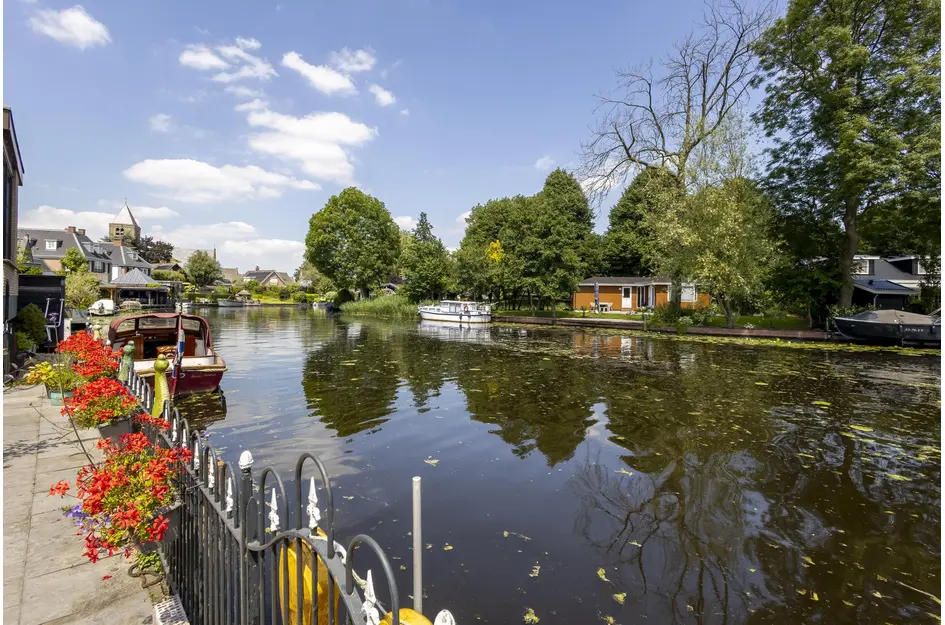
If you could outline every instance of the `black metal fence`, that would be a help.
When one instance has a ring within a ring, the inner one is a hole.
[[[380,546],[367,535],[357,535],[349,541],[346,549],[336,541],[333,525],[334,510],[330,480],[323,463],[314,454],[304,453],[297,461],[294,473],[294,501],[288,500],[284,481],[270,466],[263,469],[254,480],[252,453],[243,451],[235,471],[230,462],[224,462],[168,401],[162,413],[171,424],[169,432],[149,431],[155,444],[190,448],[194,459],[180,470],[180,504],[168,514],[172,523],[158,550],[171,588],[179,597],[190,622],[195,625],[324,625],[344,622],[359,625],[377,625],[388,611],[391,625],[400,623],[400,602],[392,567]],[[359,547],[374,551],[390,594],[386,611],[376,597],[371,570],[362,581],[355,571],[355,554]],[[132,370],[126,384],[149,413],[154,406],[154,393],[148,383]],[[435,623],[453,623],[453,617],[443,610]]]

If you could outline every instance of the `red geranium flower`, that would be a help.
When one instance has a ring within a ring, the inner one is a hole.
[[[69,482],[64,480],[60,480],[50,488],[49,495],[51,496],[55,495],[64,496],[66,495],[70,487]]]

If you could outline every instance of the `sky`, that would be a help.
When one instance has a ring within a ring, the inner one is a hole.
[[[185,248],[215,248],[223,266],[249,270],[256,266],[292,272],[301,262],[309,218],[333,195],[352,184],[381,200],[401,227],[410,228],[424,211],[448,247],[459,246],[469,209],[492,198],[537,192],[553,167],[576,168],[580,147],[594,121],[595,95],[615,86],[614,69],[660,59],[701,17],[703,4],[695,0],[625,1],[598,0],[585,6],[572,1],[332,0],[107,2],[87,0],[81,5],[45,0],[9,0],[3,9],[3,102],[12,108],[26,173],[19,203],[21,226],[84,227],[94,239],[107,233],[107,224],[126,200],[146,233]]]

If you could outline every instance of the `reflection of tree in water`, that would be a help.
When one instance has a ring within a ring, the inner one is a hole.
[[[226,398],[223,392],[209,392],[186,396],[175,400],[174,405],[178,410],[182,418],[187,420],[190,427],[196,430],[205,430],[212,424],[225,418],[227,413],[226,406]]]
[[[349,332],[346,324],[338,323],[331,337],[325,339],[320,348],[309,353],[303,367],[302,386],[310,409],[315,409],[323,423],[337,431],[339,436],[348,436],[383,424],[392,411],[397,392],[398,381],[395,348],[396,335],[387,331],[382,327],[362,325],[357,332]]]
[[[434,338],[426,338],[413,333],[398,333],[400,374],[407,383],[414,400],[414,407],[425,408],[431,399],[439,396],[457,349],[456,345]]]
[[[470,349],[463,352],[457,374],[457,384],[466,396],[468,411],[474,420],[499,426],[498,435],[513,448],[513,453],[523,457],[536,448],[546,456],[549,466],[570,459],[585,437],[587,428],[595,423],[592,408],[598,395],[593,374],[581,363],[540,360],[531,355],[512,353],[497,359],[491,351]]]

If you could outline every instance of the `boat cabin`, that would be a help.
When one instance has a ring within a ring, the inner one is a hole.
[[[485,308],[485,307],[476,302],[470,301],[464,301],[442,300],[439,305],[440,312],[451,313],[456,314],[473,312]]]
[[[216,360],[211,343],[209,326],[203,318],[191,315],[172,313],[156,313],[124,317],[111,322],[108,334],[108,341],[113,348],[120,350],[130,341],[134,342],[134,354],[135,368],[139,373],[153,371],[153,363],[161,353],[172,362],[176,360],[179,343],[179,331],[183,331],[183,356],[186,364],[214,364]]]

